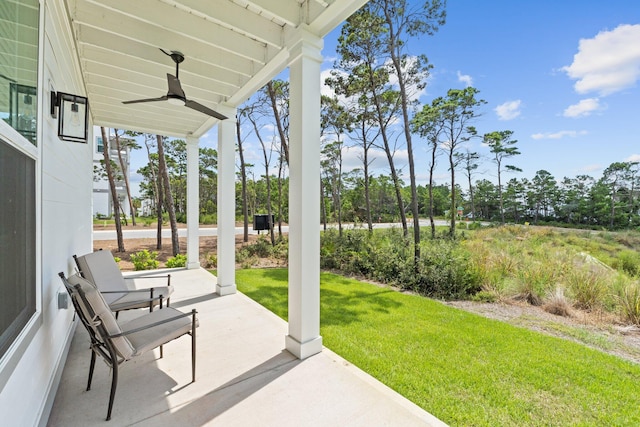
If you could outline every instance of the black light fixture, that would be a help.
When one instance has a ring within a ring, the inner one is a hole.
[[[86,97],[59,92],[51,91],[51,115],[58,118],[58,135],[60,139],[75,142],[86,143],[88,139],[88,117],[89,105]]]

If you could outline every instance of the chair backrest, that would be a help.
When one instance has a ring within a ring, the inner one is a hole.
[[[134,355],[135,350],[128,339],[124,336],[111,338],[112,335],[123,333],[113,314],[108,304],[105,300],[102,295],[91,282],[77,274],[75,274],[66,279],[70,285],[71,295],[74,301],[74,306],[79,315],[82,319],[85,326],[91,329],[89,332],[92,336],[97,336],[102,343],[110,342],[118,354],[126,360],[130,359]]]
[[[101,250],[81,256],[74,257],[81,274],[85,278],[94,284],[102,292],[124,291],[128,290],[125,280],[111,252],[107,250]],[[125,294],[115,293],[109,293],[102,296],[109,304],[122,297]]]

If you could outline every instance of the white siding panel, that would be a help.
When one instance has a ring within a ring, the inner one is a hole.
[[[41,286],[40,325],[5,385],[0,396],[0,411],[3,425],[28,426],[46,423],[57,387],[58,375],[63,367],[73,327],[73,309],[61,310],[57,308],[57,293],[66,292],[57,274],[62,271],[69,275],[73,269],[72,254],[89,252],[92,248],[92,207],[93,143],[83,144],[61,141],[57,136],[57,121],[49,115],[49,89],[83,95],[84,89],[61,0],[42,2],[45,12],[44,61],[41,68],[44,75],[40,80],[43,89],[40,93],[42,116],[42,133],[38,135],[39,153],[38,165],[41,179],[41,191],[38,203],[41,212],[40,255]]]

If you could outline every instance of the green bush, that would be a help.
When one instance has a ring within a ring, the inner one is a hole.
[[[199,220],[200,224],[216,224],[217,222],[217,215],[215,214],[201,214]]]
[[[595,271],[587,270],[580,270],[576,269],[566,275],[565,279],[571,296],[576,307],[582,309],[591,310],[602,306],[606,296],[608,286],[604,275]]]
[[[421,245],[421,259],[416,267],[413,260],[414,252],[411,240],[403,235],[400,229],[388,229],[371,233],[365,230],[344,230],[341,238],[337,230],[329,230],[323,233],[321,240],[321,268],[334,269],[346,274],[360,275],[373,280],[399,286],[426,295],[438,298],[463,298],[479,290],[478,281],[470,268],[468,252],[456,241],[448,239],[425,240]]]
[[[624,250],[619,252],[617,257],[619,264],[619,268],[628,274],[632,276],[637,276],[640,272],[640,253],[632,250]]]
[[[640,285],[637,283],[631,283],[622,289],[619,296],[620,303],[625,320],[633,324],[640,326]]]
[[[149,251],[146,249],[138,252],[131,255],[131,260],[134,265],[134,268],[136,271],[143,270],[157,269],[159,265],[159,261],[155,258],[157,258],[158,252],[154,251]]]
[[[187,259],[186,255],[182,254],[178,254],[178,255],[169,258],[166,263],[166,267],[171,268],[185,267],[186,265]]]
[[[217,255],[214,253],[206,253],[203,262],[203,267],[206,268],[217,268]]]

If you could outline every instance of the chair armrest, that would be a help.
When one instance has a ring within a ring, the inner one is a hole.
[[[101,291],[99,292],[103,294],[118,293],[149,293],[155,289],[155,288],[151,287],[153,288],[135,289],[126,290],[108,291]]]
[[[124,331],[118,334],[110,335],[109,338],[114,338],[128,335],[134,333],[142,331],[163,324],[168,323],[175,320],[186,317],[193,316],[192,323],[197,313],[196,309],[194,309],[190,312],[178,315],[147,325],[136,328],[126,331]]]

